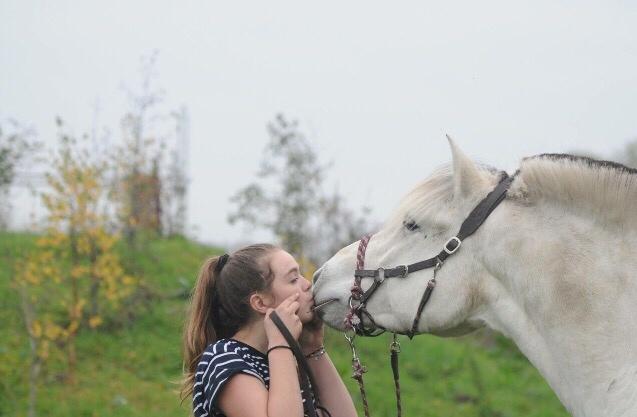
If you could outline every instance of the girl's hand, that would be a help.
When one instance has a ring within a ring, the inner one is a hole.
[[[306,355],[313,352],[323,346],[324,336],[324,326],[323,322],[315,312],[313,321],[304,324],[299,341],[302,352]]]
[[[268,340],[269,346],[280,345],[289,345],[270,317],[271,311],[276,311],[281,320],[296,340],[298,340],[303,326],[300,319],[297,314],[300,304],[298,300],[300,293],[296,293],[283,301],[274,309],[270,308],[267,310],[264,320],[264,326]]]

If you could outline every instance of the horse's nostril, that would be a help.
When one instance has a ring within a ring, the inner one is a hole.
[[[321,273],[322,268],[317,269],[313,275],[313,279],[312,277],[313,284],[317,284],[316,283],[318,280]]]

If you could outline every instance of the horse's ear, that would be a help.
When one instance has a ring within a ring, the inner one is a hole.
[[[489,186],[488,180],[485,176],[472,160],[467,157],[454,142],[449,135],[446,135],[449,142],[452,154],[453,164],[454,196],[459,197],[465,197],[470,196],[475,193],[481,193],[483,189]]]

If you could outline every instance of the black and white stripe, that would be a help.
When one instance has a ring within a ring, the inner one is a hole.
[[[269,373],[267,357],[253,347],[232,339],[222,339],[208,346],[202,356],[195,373],[195,381],[193,389],[193,413],[195,417],[222,417],[223,415],[215,406],[215,402],[219,393],[230,377],[238,373],[243,373],[254,376],[262,381],[267,389],[269,385]]]
[[[198,417],[226,417],[215,406],[215,402],[223,387],[234,374],[241,373],[251,375],[261,380],[269,390],[269,369],[267,356],[253,347],[233,339],[222,339],[209,345],[203,354],[195,372],[195,381],[193,389],[193,416]]]

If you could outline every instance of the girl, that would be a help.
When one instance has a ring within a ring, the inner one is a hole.
[[[190,316],[184,331],[184,359],[185,377],[182,388],[182,401],[192,394],[193,413],[195,417],[299,417],[304,415],[302,394],[298,380],[296,360],[287,342],[269,316],[274,310],[300,345],[310,365],[321,395],[322,404],[333,417],[356,417],[356,410],[348,392],[323,346],[323,323],[314,314],[311,284],[301,276],[298,264],[290,254],[273,245],[259,244],[246,247],[231,254],[208,259],[202,267],[192,294]]]

